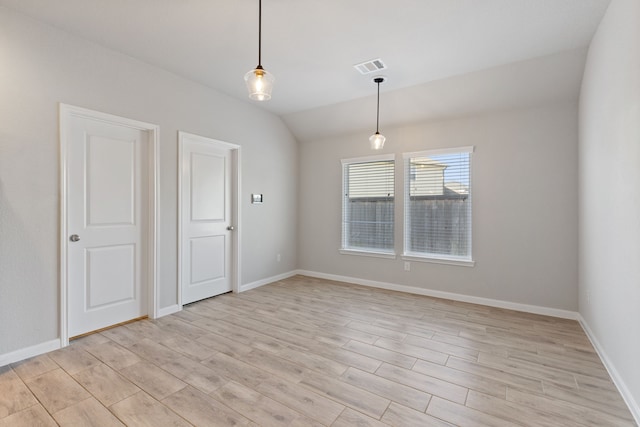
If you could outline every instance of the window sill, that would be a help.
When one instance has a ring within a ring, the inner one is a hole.
[[[400,257],[406,261],[410,261],[432,263],[451,265],[470,267],[475,267],[475,260],[466,260],[455,258],[448,258],[444,257],[438,258],[419,255],[411,254],[404,254]]]
[[[339,252],[344,255],[366,256],[370,257],[390,259],[396,259],[397,257],[395,253],[376,252],[372,251],[367,251],[361,250],[363,251],[348,249],[340,249]]]

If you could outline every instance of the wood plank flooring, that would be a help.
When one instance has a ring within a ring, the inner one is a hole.
[[[298,276],[237,295],[228,294],[188,305],[182,312],[156,320],[142,320],[82,338],[63,349],[0,368],[0,426],[226,426],[385,426],[634,426],[634,420],[578,322]]]

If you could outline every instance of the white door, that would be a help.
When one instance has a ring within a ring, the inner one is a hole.
[[[148,136],[146,131],[122,125],[84,117],[71,116],[67,124],[67,237],[68,335],[72,337],[146,315],[147,311],[147,287],[143,286],[144,268],[143,228],[145,224],[147,194],[143,191],[146,174],[145,162]]]
[[[186,304],[233,290],[232,289],[232,187],[232,150],[210,139],[180,132],[181,166],[181,199],[180,203],[181,215],[181,266],[182,304]]]

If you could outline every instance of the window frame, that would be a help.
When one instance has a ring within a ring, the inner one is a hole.
[[[414,261],[473,267],[475,263],[473,255],[473,158],[474,146],[467,146],[442,149],[437,149],[403,153],[403,165],[404,169],[402,186],[403,202],[402,206],[403,236],[403,248],[401,258],[406,261]],[[468,256],[456,256],[433,253],[421,252],[415,252],[408,250],[410,243],[411,226],[409,218],[410,188],[411,183],[410,174],[410,159],[417,157],[427,157],[437,155],[456,154],[459,153],[469,153],[469,178],[468,197],[470,204],[469,208],[468,231],[468,245],[469,251]]]
[[[396,194],[396,171],[397,162],[395,154],[384,154],[382,155],[366,156],[353,158],[341,159],[341,218],[341,239],[339,253],[346,255],[366,256],[380,258],[393,259],[397,259],[395,236],[396,220],[395,215],[396,203],[397,199]],[[347,242],[345,220],[346,199],[345,192],[346,166],[351,164],[366,163],[384,162],[391,161],[393,165],[393,195],[393,208],[394,214],[392,230],[393,230],[393,248],[389,252],[382,249],[377,250],[373,248],[369,249],[348,247]]]

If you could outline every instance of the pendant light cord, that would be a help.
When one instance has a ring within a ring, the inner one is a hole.
[[[377,82],[377,87],[378,85],[377,92],[377,112],[376,129],[376,133],[379,133],[379,110],[380,86],[380,82]]]
[[[261,0],[259,0],[259,35],[258,39],[259,43],[259,55],[258,66],[261,67],[261,21],[262,11],[261,4]]]

